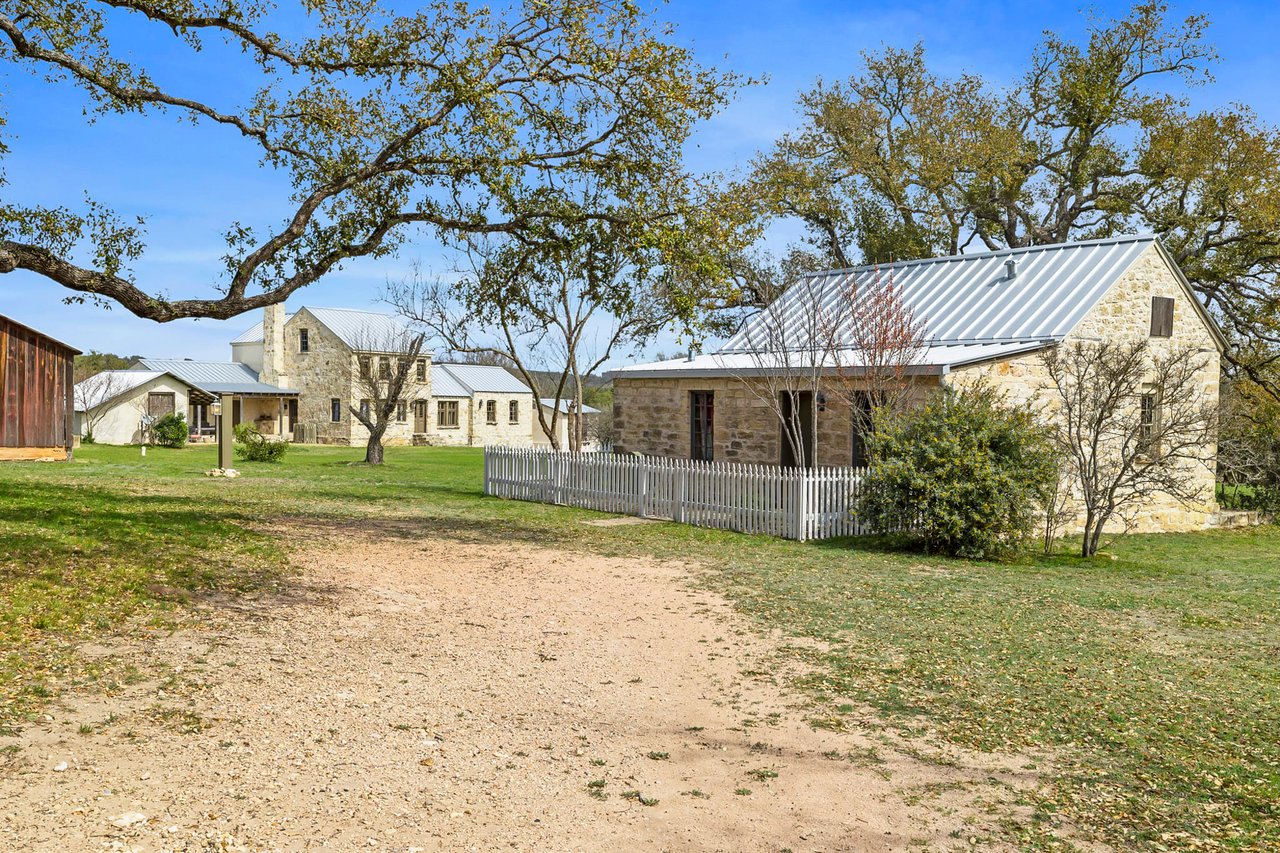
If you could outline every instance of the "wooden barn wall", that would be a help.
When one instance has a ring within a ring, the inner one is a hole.
[[[72,393],[73,354],[63,346],[31,330],[0,317],[0,401],[3,405],[0,421],[0,448],[24,447],[43,448],[70,447],[73,413]]]

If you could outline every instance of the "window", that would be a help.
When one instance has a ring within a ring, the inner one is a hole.
[[[485,403],[486,423],[492,425],[497,425],[497,402],[493,400],[490,400]]]
[[[360,376],[366,379],[371,376],[372,366],[371,362],[372,360],[370,356],[359,356],[359,366]]]
[[[437,426],[441,428],[457,428],[459,424],[459,409],[457,400],[442,400],[438,402]]]
[[[299,351],[304,353],[309,352],[309,330],[304,328],[299,330]]]
[[[371,401],[367,399],[361,399],[359,406],[359,410],[362,416],[366,419],[370,417]]]
[[[147,414],[151,417],[157,419],[175,412],[175,394],[171,392],[150,392],[147,398]]]
[[[509,403],[509,423],[514,424],[519,424],[519,403],[515,400],[511,400]]]
[[[852,453],[851,464],[855,467],[867,467],[869,463],[869,457],[867,449],[867,440],[872,428],[872,405],[870,393],[858,391],[854,393],[852,420]]]
[[[1146,391],[1140,395],[1139,441],[1141,452],[1150,457],[1156,457],[1160,456],[1159,439],[1160,426],[1159,395],[1153,391]]]
[[[416,364],[416,380],[419,382],[425,382],[427,378],[426,363],[426,359],[417,359]]]
[[[402,423],[407,422],[408,416],[408,411],[407,402],[404,400],[398,400],[396,406],[396,421]]]
[[[714,417],[714,391],[693,391],[691,395],[691,458],[695,460],[712,461],[714,456],[713,443]]]
[[[1152,297],[1151,326],[1150,333],[1151,337],[1172,337],[1173,331],[1174,299],[1169,297]]]
[[[379,380],[389,380],[391,377],[391,362],[390,357],[383,357],[379,358]]]
[[[331,398],[331,421],[335,423],[341,422],[342,418],[342,404],[340,398]]]

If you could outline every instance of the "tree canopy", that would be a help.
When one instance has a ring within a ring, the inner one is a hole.
[[[757,158],[747,186],[765,216],[797,217],[805,224],[812,249],[836,266],[1058,242],[1138,232],[1157,232],[1230,338],[1229,365],[1280,395],[1273,373],[1280,350],[1280,134],[1243,105],[1197,113],[1190,108],[1185,89],[1209,81],[1216,54],[1206,37],[1208,22],[1202,15],[1173,21],[1162,3],[1142,3],[1120,20],[1093,20],[1086,44],[1075,44],[1047,32],[1019,81],[1003,87],[972,73],[947,78],[930,70],[923,46],[864,54],[864,68],[845,82],[818,84],[799,98],[803,125]]]
[[[721,107],[740,81],[696,62],[660,22],[628,0],[515,0],[509,8],[430,0],[406,15],[373,0],[284,0],[284,5],[247,0],[0,0],[0,60],[88,94],[94,111],[139,116],[138,133],[168,114],[257,147],[264,166],[290,177],[292,213],[276,223],[228,222],[225,274],[204,298],[179,298],[138,284],[129,267],[146,253],[144,211],[117,211],[93,199],[54,208],[7,197],[0,201],[0,274],[25,269],[72,291],[70,298],[111,300],[142,317],[163,321],[186,317],[227,318],[283,299],[354,258],[384,256],[394,251],[416,225],[447,241],[470,235],[499,235],[517,241],[545,240],[550,227],[568,222],[661,223],[679,213],[689,187],[680,152],[692,126]],[[112,37],[120,18],[144,25],[198,63],[215,41],[241,50],[257,89],[246,104],[214,103],[171,85]],[[567,187],[589,181],[607,201],[587,209]],[[21,117],[0,115],[19,126]]]

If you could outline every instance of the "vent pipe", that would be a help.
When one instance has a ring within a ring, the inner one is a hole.
[[[1016,278],[1018,270],[1017,267],[1017,260],[1013,258],[1010,258],[1005,261],[1006,273],[1006,279],[1009,280]]]

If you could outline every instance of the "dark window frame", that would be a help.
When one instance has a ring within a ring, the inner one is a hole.
[[[305,328],[301,328],[299,331],[299,352],[304,353],[310,352],[309,341],[309,329]]]
[[[714,391],[690,391],[690,458],[699,461],[714,461]]]
[[[406,423],[408,420],[408,406],[407,401],[403,399],[398,399],[396,405],[396,421],[399,423]]]
[[[421,382],[425,382],[427,378],[426,371],[426,360],[421,358],[416,360],[416,381]]]
[[[509,403],[509,424],[517,424],[520,422],[519,417],[519,400],[511,400]]]
[[[498,421],[497,414],[497,400],[489,400],[484,403],[486,420],[486,425],[497,425]]]
[[[340,398],[331,398],[331,422],[336,423],[340,423],[342,419],[342,402]]]

